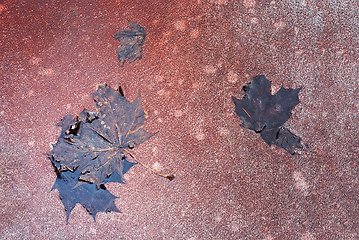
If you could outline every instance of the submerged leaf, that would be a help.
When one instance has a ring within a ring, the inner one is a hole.
[[[146,32],[144,28],[138,24],[131,22],[130,23],[130,30],[121,30],[114,35],[114,38],[120,41],[120,45],[117,51],[119,62],[120,60],[120,64],[122,67],[124,63],[128,58],[130,63],[138,59],[142,59],[142,47],[145,40],[146,34]]]
[[[268,145],[274,144],[283,148],[291,154],[295,154],[295,148],[302,148],[300,142],[300,138],[294,135],[288,130],[281,126],[291,117],[291,111],[299,102],[298,94],[301,89],[286,89],[283,87],[274,95],[271,94],[271,82],[263,75],[253,77],[253,81],[242,88],[245,93],[243,99],[238,99],[232,96],[232,99],[235,104],[235,109],[236,113],[241,119],[243,121],[242,126],[261,134],[261,136]]]

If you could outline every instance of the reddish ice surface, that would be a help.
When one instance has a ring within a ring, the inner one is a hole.
[[[0,82],[0,239],[358,239],[359,225],[359,147],[358,112],[359,108],[358,55],[358,2],[354,0],[342,1],[260,1],[256,0],[138,1],[34,1],[4,0],[0,6]],[[52,165],[45,155],[58,138],[61,129],[55,125],[66,115],[80,113],[83,108],[96,109],[91,96],[102,82],[114,88],[121,85],[127,98],[131,101],[141,92],[142,105],[149,115],[144,128],[149,132],[159,133],[134,149],[135,155],[148,165],[161,172],[173,171],[176,176],[175,181],[168,181],[137,165],[124,176],[128,184],[108,183],[105,187],[118,198],[114,202],[121,212],[97,213],[96,221],[78,204],[72,212],[67,225],[65,211],[57,190],[50,191],[56,177]],[[299,95],[300,102],[284,125],[310,147],[300,150],[300,155],[293,156],[277,146],[270,147],[254,132],[242,127],[239,117],[235,113],[231,96],[239,97],[240,89],[255,76],[263,74],[272,82],[272,95],[283,85],[286,89],[303,87]],[[119,29],[129,29],[128,20],[139,24],[145,28],[147,34],[140,59],[120,67],[116,52],[119,42],[112,37]]]

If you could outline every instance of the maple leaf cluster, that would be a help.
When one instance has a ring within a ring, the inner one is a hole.
[[[52,189],[57,189],[66,211],[67,223],[71,212],[78,202],[95,218],[98,212],[119,211],[113,202],[116,197],[107,190],[105,184],[109,182],[124,183],[123,175],[127,173],[131,167],[138,163],[155,173],[172,181],[175,176],[161,174],[151,169],[136,159],[130,151],[134,147],[144,142],[154,134],[145,131],[143,127],[147,117],[141,105],[139,96],[132,103],[126,99],[121,89],[115,90],[105,84],[100,86],[93,95],[97,110],[93,112],[84,109],[77,117],[65,116],[59,125],[62,127],[61,133],[49,156],[57,174],[57,177]],[[242,99],[232,98],[235,105],[235,111],[242,121],[242,126],[259,133],[264,141],[269,145],[276,145],[284,149],[291,154],[295,154],[295,148],[302,148],[299,138],[282,125],[291,117],[291,111],[299,102],[298,94],[301,89],[286,89],[282,87],[275,95],[271,95],[271,82],[263,75],[253,77],[252,82],[243,87],[244,95]],[[113,37],[121,42],[117,52],[121,67],[128,58],[130,63],[142,57],[142,48],[146,35],[145,29],[137,24],[130,22],[130,30],[120,30]],[[129,162],[126,156],[131,156],[136,162]]]
[[[52,189],[58,189],[61,199],[67,212],[67,222],[73,208],[78,203],[82,204],[94,218],[98,212],[119,211],[113,201],[116,197],[111,194],[105,187],[105,183],[110,182],[124,183],[122,176],[136,163],[127,161],[126,154],[135,146],[140,144],[152,136],[154,134],[146,132],[143,128],[144,123],[147,117],[140,103],[140,97],[137,97],[133,102],[129,102],[123,95],[121,89],[117,91],[106,85],[100,85],[97,91],[93,96],[96,103],[97,111],[91,112],[85,109],[75,119],[70,116],[65,116],[60,124],[62,128],[60,136],[49,155],[57,174],[57,179]]]

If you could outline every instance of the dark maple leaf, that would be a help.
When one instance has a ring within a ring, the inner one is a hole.
[[[232,99],[235,104],[235,112],[241,119],[243,121],[242,126],[261,134],[261,136],[268,145],[274,144],[283,148],[291,154],[295,154],[295,148],[302,148],[299,137],[296,136],[287,129],[282,126],[291,116],[291,111],[299,102],[298,94],[301,88],[295,89],[286,89],[283,87],[274,95],[271,94],[271,82],[263,75],[253,77],[253,81],[243,87],[244,95],[243,99],[238,99],[232,96]]]
[[[97,106],[97,112],[91,112],[85,109],[77,117],[65,116],[61,122],[62,130],[59,138],[49,156],[56,170],[58,177],[53,188],[58,189],[63,202],[68,212],[67,218],[76,203],[80,203],[95,217],[96,213],[102,211],[118,211],[113,202],[114,196],[107,191],[104,185],[107,182],[118,182],[123,183],[122,176],[136,163],[132,163],[126,160],[125,152],[133,156],[128,150],[143,142],[154,134],[146,132],[143,128],[144,123],[147,117],[140,103],[140,97],[138,97],[132,102],[127,101],[122,92],[112,89],[106,85],[101,85],[93,96]]]
[[[99,185],[103,183],[105,179],[116,173],[121,176],[123,168],[122,160],[125,156],[124,149],[128,149],[140,144],[154,134],[146,132],[143,128],[143,124],[147,117],[141,106],[139,96],[131,103],[117,91],[108,87],[107,85],[101,85],[94,95],[98,112],[90,112],[84,109],[76,119],[69,120],[66,116],[66,125],[61,134],[60,139],[53,148],[51,154],[55,161],[60,162],[59,171],[69,171],[79,170],[81,173],[80,180]]]
[[[124,63],[128,58],[130,63],[138,59],[142,59],[142,47],[145,40],[146,34],[146,33],[145,29],[141,26],[135,23],[129,21],[130,25],[130,30],[121,30],[117,32],[114,36],[114,38],[120,41],[120,45],[117,51],[119,62],[120,60],[120,64],[122,67]]]

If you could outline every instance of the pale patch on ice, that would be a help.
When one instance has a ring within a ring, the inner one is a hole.
[[[34,92],[34,91],[30,89],[28,93],[29,98],[30,97],[33,96]]]
[[[152,148],[152,151],[153,155],[157,155],[158,151],[158,147],[156,146]]]
[[[6,6],[2,4],[0,4],[0,15],[5,9],[6,11]]]
[[[222,221],[222,217],[218,215],[218,216],[215,217],[215,221],[217,222],[221,222]]]
[[[90,231],[88,231],[92,234],[96,234],[97,231],[96,228],[90,227]]]
[[[179,117],[180,117],[184,114],[182,110],[177,110],[174,112],[174,116],[178,118]]]
[[[157,93],[158,95],[163,96],[165,94],[165,90],[163,89],[159,90]]]
[[[203,86],[205,84],[198,82],[194,82],[193,84],[192,82],[192,87],[194,91],[196,91],[200,90]]]
[[[339,56],[341,56],[344,52],[344,50],[342,49],[337,51],[336,50],[336,54]]]
[[[152,165],[152,169],[153,169],[158,172],[159,172],[163,170],[163,166],[158,162],[157,161]]]
[[[174,26],[177,30],[184,31],[186,28],[186,22],[183,20],[179,20],[175,22]]]
[[[254,0],[244,0],[243,3],[243,5],[247,8],[251,8],[255,7],[256,3],[256,1]]]
[[[310,232],[306,232],[301,238],[301,240],[316,240],[316,239]]]
[[[202,132],[200,132],[196,134],[195,137],[197,140],[201,141],[205,139],[205,134]]]
[[[160,90],[156,93],[159,93],[157,94],[164,97],[165,98],[169,98],[171,94],[171,92],[170,91],[166,91],[163,89]]]
[[[301,0],[300,3],[304,8],[307,4],[306,1],[307,0]]]
[[[274,238],[269,234],[267,235],[266,236],[263,240],[273,240]]]
[[[164,81],[164,77],[160,75],[157,75],[156,79],[157,83],[158,81],[159,83]]]
[[[238,232],[240,229],[240,227],[238,223],[233,221],[232,223],[231,221],[230,229],[231,227],[231,231],[236,232]]]
[[[216,73],[217,69],[215,67],[208,65],[204,67],[203,70],[204,72],[208,74],[212,74]]]
[[[194,39],[199,37],[199,30],[197,29],[193,29],[190,34],[191,37],[194,38]]]
[[[300,49],[296,51],[295,50],[295,55],[300,56],[304,53],[304,50]]]
[[[41,60],[41,59],[36,57],[32,57],[30,60],[30,64],[34,65],[38,65]]]
[[[303,175],[300,171],[294,171],[293,176],[293,177],[295,181],[295,188],[299,190],[306,196],[309,194],[309,190],[308,192],[309,187],[307,183],[306,184],[306,180]]]
[[[258,22],[258,18],[254,17],[253,16],[250,20],[251,23],[253,24],[257,24]]]
[[[191,122],[190,135],[197,139],[199,141],[200,141],[204,140],[206,136],[205,132],[203,128],[203,121],[204,121],[201,117],[197,117],[196,120],[196,122]]]
[[[218,131],[221,137],[222,136],[227,136],[229,133],[228,129],[224,127],[220,127]]]
[[[279,21],[275,23],[274,26],[276,29],[276,30],[280,30],[286,27],[286,23],[282,21]]]
[[[231,69],[228,73],[227,78],[228,82],[232,83],[236,83],[239,79],[238,75],[232,70]]]
[[[44,76],[52,76],[54,73],[53,69],[49,68],[40,68],[40,70],[38,72],[39,75]]]
[[[222,5],[227,4],[227,0],[216,0],[216,2],[218,5]]]

